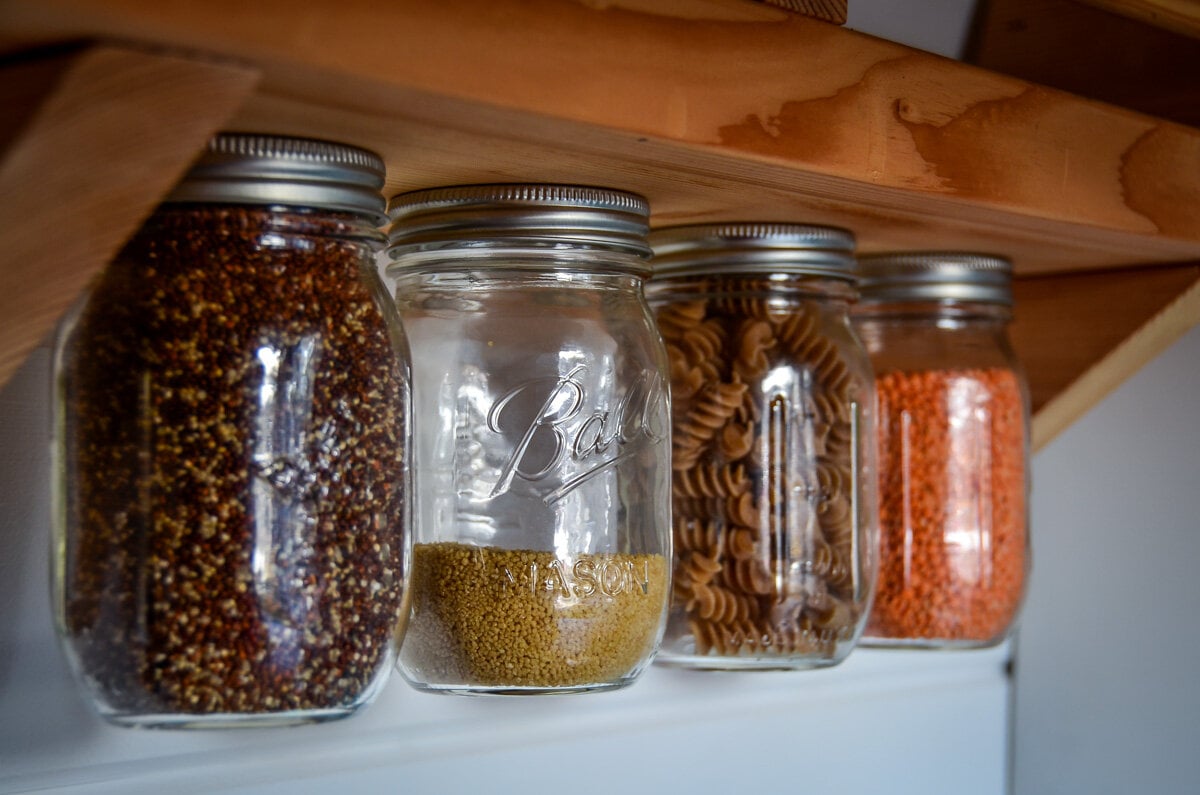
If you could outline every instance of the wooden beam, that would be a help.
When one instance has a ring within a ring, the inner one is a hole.
[[[4,289],[0,291],[0,383],[5,382],[29,352],[44,339],[62,313],[89,280],[112,256],[181,175],[206,141],[229,118],[254,87],[258,74],[250,68],[110,47],[97,47],[47,62],[6,66],[2,80],[4,105],[21,121],[8,127],[0,168],[0,263]],[[27,78],[36,73],[41,91],[31,98]]]
[[[596,182],[646,192],[660,222],[745,217],[841,223],[856,230],[865,250],[942,246],[983,248],[1012,256],[1022,273],[1192,260],[1199,257],[1200,132],[1066,95],[765,6],[769,18],[731,20],[681,12],[679,0],[663,11],[583,0],[525,0],[517,2],[419,0],[314,2],[212,0],[203,4],[116,0],[13,0],[0,10],[0,24],[10,40],[47,41],[98,34],[194,49],[252,61],[264,69],[264,85],[234,122],[260,131],[300,130],[374,148],[389,162],[389,192],[460,180],[508,177]]]
[[[987,0],[978,16],[966,59],[984,68],[1192,126],[1200,126],[1200,40],[1105,10],[1108,4],[1077,0]],[[1200,15],[1200,2],[1192,5]]]
[[[1178,277],[1192,276],[1191,285],[1073,381],[1067,388],[1054,395],[1033,417],[1032,444],[1035,451],[1043,447],[1130,376],[1168,347],[1192,327],[1200,323],[1200,280],[1196,275],[1200,265],[1179,271]],[[1128,302],[1132,291],[1140,287],[1130,283],[1129,289],[1114,297],[1107,307],[1112,308]],[[1054,345],[1056,339],[1042,339],[1042,346]]]
[[[1081,0],[1092,5],[1162,28],[1195,38],[1200,38],[1200,4],[1193,0]]]
[[[1033,408],[1035,413],[1166,307],[1200,278],[1200,263],[1181,266],[1118,270],[1077,274],[1063,274],[1016,279],[1014,284],[1015,318],[1012,329],[1013,344],[1028,376]]]
[[[636,190],[650,198],[656,224],[728,219],[795,220],[845,225],[856,232],[863,250],[918,248],[972,249],[1011,256],[1022,279],[1039,274],[1081,274],[1125,267],[1200,261],[1200,131],[1031,85],[757,4],[714,0],[613,0],[526,0],[519,2],[400,0],[384,5],[362,0],[239,3],[217,0],[202,5],[127,0],[14,0],[0,5],[0,47],[28,47],[100,35],[253,63],[227,105],[208,126],[336,139],[378,151],[388,164],[387,193],[432,185],[499,180],[582,182]],[[38,336],[174,180],[207,134],[156,142],[175,151],[131,143],[117,119],[177,120],[169,105],[190,92],[163,87],[172,69],[153,68],[155,87],[121,109],[100,92],[55,83],[43,108],[17,127],[7,157],[41,146],[40,124],[53,133],[45,140],[74,159],[62,167],[44,150],[34,162],[56,173],[43,187],[29,172],[19,183],[42,193],[28,207],[40,242],[68,222],[88,240],[89,257],[61,256],[49,292],[61,304],[47,305],[42,272],[8,260],[1,264],[13,308],[32,297],[42,319],[0,346],[6,355]],[[1131,299],[1115,338],[1109,317],[1078,316],[1084,342],[1065,363],[1034,364],[1043,416],[1062,387],[1076,396],[1053,416],[1076,412],[1103,393],[1075,388],[1104,363],[1113,345],[1187,285],[1171,277],[1145,306]],[[1022,347],[1049,352],[1076,323],[1055,298],[1042,306],[1048,321]],[[93,120],[109,139],[39,120],[53,106]],[[141,199],[112,201],[113,190],[144,168],[155,175]],[[78,191],[92,203],[59,205]],[[204,66],[193,59],[125,53]]]

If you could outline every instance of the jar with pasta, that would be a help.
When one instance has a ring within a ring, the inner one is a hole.
[[[879,422],[881,559],[878,588],[864,640],[874,645],[933,647],[979,647],[1004,640],[1019,611],[1029,564],[1027,514],[1028,398],[1025,382],[1006,335],[1012,304],[1010,264],[1004,259],[970,253],[916,253],[870,255],[861,259],[862,299],[854,320],[876,368]]]
[[[797,669],[835,665],[851,651],[861,633],[873,588],[875,547],[872,376],[867,358],[850,325],[847,311],[856,297],[852,234],[842,229],[782,223],[724,223],[664,228],[652,233],[655,274],[647,291],[669,354],[672,394],[673,591],[668,625],[658,662],[697,669]]]
[[[398,667],[410,684],[424,691],[467,694],[520,694],[600,691],[628,685],[645,669],[661,638],[669,596],[669,400],[666,355],[646,302],[648,205],[640,196],[602,188],[520,184],[460,186],[414,192],[393,199],[389,274],[410,341],[414,364],[414,411],[422,420],[415,433],[416,512],[409,626]]]

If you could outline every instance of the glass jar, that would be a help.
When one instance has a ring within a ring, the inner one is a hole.
[[[420,191],[393,198],[389,277],[412,345],[414,368],[414,409],[423,421],[415,436],[416,510],[409,631],[398,660],[399,670],[420,690],[469,694],[514,694],[592,691],[628,685],[644,670],[660,639],[669,596],[669,404],[665,354],[644,298],[648,207],[641,197],[617,191],[560,185],[475,185]]]
[[[55,601],[59,632],[75,673],[103,716],[120,725],[175,727],[296,723],[348,716],[374,696],[389,673],[404,615],[409,379],[407,344],[373,261],[384,241],[383,163],[373,153],[328,142],[224,133],[215,137],[189,173],[118,255],[59,327],[54,361],[56,390]]]
[[[665,228],[651,233],[655,272],[647,291],[668,349],[672,387],[674,580],[670,617],[658,661],[666,665],[710,669],[796,669],[835,665],[853,649],[865,621],[874,579],[875,550],[872,375],[865,353],[850,326],[847,313],[856,296],[852,235],[844,230],[796,224],[730,223]]]
[[[861,257],[862,298],[854,320],[876,368],[879,415],[881,562],[878,589],[864,641],[876,645],[972,647],[996,644],[1008,634],[1022,601],[1029,560],[1027,520],[1028,390],[1007,337],[1012,304],[1010,263],[1000,258],[960,253],[905,253]]]

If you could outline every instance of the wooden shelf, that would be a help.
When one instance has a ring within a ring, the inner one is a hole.
[[[1150,24],[1194,37],[1200,37],[1200,5],[1193,0],[1081,0],[1088,4]]]
[[[974,68],[760,4],[725,0],[595,2],[588,0],[329,2],[157,3],[138,0],[14,0],[0,4],[0,48],[10,56],[6,85],[45,48],[89,41],[40,92],[18,91],[25,113],[6,135],[0,177],[6,208],[0,303],[0,377],[5,377],[183,169],[206,135],[217,128],[309,135],[358,144],[380,152],[388,164],[388,193],[439,184],[503,180],[581,182],[636,190],[650,198],[656,224],[733,218],[834,223],[855,230],[863,250],[957,247],[1012,256],[1021,278],[1054,278],[1066,295],[1077,277],[1112,270],[1136,291],[1144,269],[1183,268],[1200,259],[1200,131]],[[1195,281],[1195,271],[1181,270],[1154,307],[1108,307],[1129,336],[1165,304],[1184,328],[1198,320],[1194,302],[1171,302]],[[1031,303],[1019,322],[1036,332],[1022,337],[1021,349],[1057,345],[1078,316],[1052,300]],[[1107,350],[1064,352],[1048,372],[1029,371],[1037,395],[1103,362]],[[115,79],[88,70],[98,57],[139,64]],[[144,109],[124,135],[130,104]],[[1095,395],[1072,402],[1083,411]]]

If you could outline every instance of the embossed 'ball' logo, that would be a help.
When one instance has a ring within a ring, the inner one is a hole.
[[[502,435],[513,443],[513,451],[490,495],[494,498],[508,491],[516,477],[529,482],[539,481],[563,470],[565,460],[583,464],[583,470],[563,473],[563,482],[543,496],[548,505],[604,470],[637,452],[640,447],[632,442],[645,439],[651,444],[663,443],[667,437],[667,392],[661,376],[656,373],[643,373],[611,409],[592,405],[582,377],[587,368],[580,364],[562,377],[534,379],[517,386],[498,399],[488,412],[487,425],[489,430]]]

